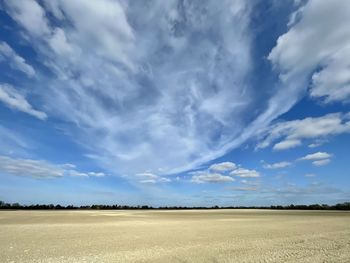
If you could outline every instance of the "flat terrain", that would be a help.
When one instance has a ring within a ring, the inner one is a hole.
[[[322,211],[221,210],[197,210],[185,211],[176,211],[0,211],[0,262],[163,262],[285,262],[350,262],[350,212]]]

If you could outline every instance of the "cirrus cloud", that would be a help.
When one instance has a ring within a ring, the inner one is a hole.
[[[35,117],[41,120],[45,120],[47,118],[47,114],[46,113],[41,111],[35,110],[32,106],[22,94],[13,87],[11,85],[5,84],[1,84],[0,82],[0,102],[2,102],[7,106],[12,109],[20,111],[26,113]]]
[[[11,68],[17,70],[21,71],[27,75],[29,78],[34,77],[35,73],[35,71],[31,65],[27,64],[27,63],[24,58],[18,55],[8,44],[4,42],[0,42],[0,62],[4,61],[9,64]]]
[[[74,169],[76,165],[68,164],[59,165],[53,164],[44,160],[22,159],[14,158],[6,156],[0,156],[0,173],[4,173],[24,177],[29,177],[39,179],[60,178],[64,176],[91,177],[102,177],[106,175],[101,172],[81,172]]]
[[[54,3],[39,1],[4,1],[4,9],[19,25],[44,65],[52,71],[53,75],[41,74],[35,91],[43,102],[43,106],[48,114],[67,123],[67,128],[77,141],[86,147],[89,156],[107,169],[132,176],[143,171],[168,174],[190,169],[220,156],[245,141],[254,130],[280,113],[274,112],[260,119],[250,110],[257,107],[253,96],[254,90],[245,80],[251,69],[249,22],[252,4],[239,0],[223,2],[219,4],[209,1],[204,4],[200,2],[154,1],[150,4],[105,0],[97,2],[59,0]],[[241,135],[248,126],[251,131]],[[267,108],[261,107],[259,111],[264,112]],[[256,124],[249,125],[256,118]],[[54,24],[52,17],[58,20]],[[45,91],[42,87],[45,82]]]
[[[251,14],[254,3],[241,0],[215,2],[211,1],[153,1],[149,3],[105,0],[96,2],[79,0],[36,1],[6,0],[2,9],[18,23],[20,37],[36,52],[38,62],[51,72],[38,72],[38,77],[28,92],[34,90],[47,114],[65,124],[65,128],[80,145],[84,145],[88,156],[113,173],[132,176],[143,171],[164,175],[190,170],[219,157],[239,146],[281,114],[289,110],[298,100],[304,88],[291,85],[282,90],[276,84],[269,92],[256,96],[262,87],[252,84],[249,77],[254,69],[252,49]],[[275,147],[284,148],[292,146],[289,141]],[[270,59],[274,64],[276,59],[271,55]]]

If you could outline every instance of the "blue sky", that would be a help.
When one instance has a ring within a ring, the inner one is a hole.
[[[143,205],[252,205],[330,203],[350,201],[349,161],[350,133],[350,2],[341,0],[277,1],[131,1],[103,0],[99,1],[69,0],[1,0],[0,8],[0,199],[9,202],[38,203],[85,204],[97,203]]]

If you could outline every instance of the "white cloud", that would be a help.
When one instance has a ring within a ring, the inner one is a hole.
[[[123,7],[119,1],[107,0],[102,0],[98,2],[79,0],[75,1],[65,0],[60,0],[61,8],[67,16],[73,23],[77,30],[78,36],[80,41],[89,41],[93,43],[97,53],[98,53],[108,59],[111,59],[117,62],[123,63],[129,67],[133,68],[133,63],[129,58],[131,49],[135,44],[133,31],[127,20]],[[84,45],[84,43],[79,44]]]
[[[21,71],[27,75],[28,77],[32,77],[35,75],[35,71],[32,66],[26,63],[25,59],[17,54],[8,44],[4,42],[0,42],[0,62],[3,61],[9,64],[12,69]]]
[[[150,3],[106,0],[97,1],[45,0],[38,2],[28,0],[27,7],[19,6],[18,1],[7,1],[3,8],[25,31],[26,40],[37,53],[38,61],[51,70],[54,76],[41,72],[35,90],[48,114],[67,123],[68,133],[87,149],[87,156],[93,157],[100,165],[114,173],[132,176],[143,171],[157,173],[161,167],[161,175],[190,170],[221,156],[244,142],[282,113],[286,112],[299,98],[300,91],[293,86],[286,90],[278,88],[261,96],[253,96],[261,88],[251,85],[248,77],[254,68],[251,53],[252,36],[250,30],[250,14],[253,3],[241,0],[200,3],[189,1],[154,1]],[[42,26],[35,27],[38,20]],[[53,15],[56,21],[49,21]]]
[[[85,173],[70,169],[66,170],[66,165],[56,165],[43,160],[21,159],[17,159],[6,156],[0,156],[0,172],[9,174],[17,176],[37,178],[35,179],[59,178],[66,175],[73,176],[92,177],[90,176],[101,177],[106,175],[101,172],[91,172]]]
[[[295,140],[296,139],[292,140],[285,140],[275,144],[273,147],[274,150],[283,150],[293,148],[297,146],[301,145],[301,141],[299,140]]]
[[[312,164],[316,166],[320,166],[327,165],[329,162],[330,164],[330,159],[332,156],[331,154],[324,152],[315,152],[317,153],[309,154],[299,159],[300,160],[308,160],[312,161]]]
[[[138,177],[140,177],[146,179],[144,178],[151,179],[157,179],[158,177],[157,175],[150,173],[139,173],[135,175]]]
[[[81,172],[74,170],[65,170],[65,174],[70,176],[77,177],[104,177],[105,175],[104,173],[100,172],[90,172],[84,173],[86,172]]]
[[[95,177],[104,177],[105,175],[105,173],[99,172],[88,172],[88,174],[87,172],[88,176]]]
[[[350,2],[341,0],[328,1],[318,0],[310,0],[295,13],[291,16],[290,27],[288,32],[278,38],[277,44],[273,49],[268,57],[276,68],[280,71],[280,77],[283,82],[288,83],[294,83],[294,86],[303,85],[306,78],[311,75],[312,77],[312,84],[310,90],[310,96],[317,98],[324,98],[325,102],[338,101],[343,101],[348,99],[350,95],[350,27],[347,25],[350,24]],[[333,14],[330,21],[329,14]]]
[[[44,6],[48,11],[49,12],[55,17],[60,20],[64,19],[64,15],[61,9],[60,8],[60,3],[59,1],[55,1],[45,0],[42,2]]]
[[[142,171],[156,172],[161,167],[163,175],[189,169],[223,154],[246,139],[237,137],[245,127],[246,115],[240,112],[250,112],[253,105],[250,101],[244,79],[250,67],[250,42],[248,30],[250,6],[239,0],[220,4],[208,3],[208,15],[198,4],[187,2],[183,8],[175,2],[156,1],[148,5],[105,0],[97,2],[59,0],[53,5],[44,0],[40,10],[42,23],[46,25],[41,37],[23,22],[25,12],[15,12],[9,0],[4,9],[32,35],[31,41],[41,61],[56,74],[57,78],[45,79],[45,89],[40,92],[45,107],[55,116],[76,125],[70,132],[79,140],[104,167],[122,174],[132,175]],[[55,29],[45,12],[49,12],[62,22]],[[222,29],[215,35],[211,34],[213,27]],[[199,32],[203,32],[201,39],[195,39]],[[105,136],[95,136],[102,132]],[[218,142],[216,134],[221,134]]]
[[[39,179],[48,178],[55,178],[64,176],[64,169],[58,166],[53,165],[45,161],[40,160],[20,159],[15,159],[5,156],[0,156],[0,172],[6,173],[18,176],[31,177]]]
[[[320,146],[323,144],[316,143],[312,143],[307,146],[310,148],[315,148]]]
[[[167,183],[172,181],[171,180],[171,179],[165,177],[161,177],[155,174],[147,172],[144,173],[140,173],[136,174],[136,178],[137,178],[139,183],[146,184]]]
[[[271,164],[266,163],[262,166],[266,169],[276,169],[283,168],[287,167],[291,165],[291,163],[286,161],[282,161],[284,162],[279,162]]]
[[[202,183],[206,182],[210,183],[225,182],[230,182],[235,180],[233,176],[244,178],[253,178],[260,177],[260,173],[257,171],[244,168],[231,162],[223,162],[221,163],[217,163],[210,166],[205,170],[191,172],[189,173],[192,177],[191,182],[198,182]]]
[[[159,183],[160,182],[164,183],[171,182],[171,179],[164,177],[160,177],[159,179]]]
[[[322,140],[318,140],[320,139],[316,140],[312,143],[307,146],[310,148],[315,148],[320,146],[327,142],[328,141],[324,139]]]
[[[303,187],[293,184],[289,183],[283,186],[270,188],[266,187],[259,187],[254,190],[260,193],[259,197],[263,199],[263,198],[267,197],[273,200],[279,200],[284,197],[296,197],[296,200],[302,196],[311,196],[316,195],[314,196],[320,195],[318,196],[324,197],[325,195],[329,195],[338,194],[342,192],[342,190],[331,186],[320,183],[311,183]]]
[[[322,166],[326,165],[330,163],[330,159],[325,159],[321,160],[313,161],[312,164],[316,166]]]
[[[0,84],[0,101],[4,103],[7,106],[15,110],[21,111],[33,116],[39,119],[44,120],[48,117],[47,116],[45,112],[40,111],[33,109],[32,105],[28,102],[24,96],[11,86],[7,84]]]
[[[257,149],[267,147],[279,139],[281,141],[273,145],[273,149],[280,150],[288,149],[300,145],[303,139],[310,139],[324,142],[327,137],[350,132],[350,122],[346,116],[346,114],[340,113],[334,113],[319,117],[311,117],[299,120],[287,121],[280,121],[261,131],[260,135],[264,139],[257,145]]]
[[[315,152],[317,153],[309,154],[299,159],[302,160],[316,160],[327,159],[331,157],[332,155],[328,153],[324,152]]]
[[[239,168],[235,170],[233,170],[230,174],[230,175],[245,178],[253,178],[260,177],[260,173],[255,170],[251,170],[243,168]]]
[[[44,11],[38,3],[34,0],[5,0],[4,3],[6,8],[5,9],[13,19],[26,29],[29,33],[35,36],[42,36],[50,32],[47,19]]]
[[[235,164],[231,162],[221,162],[223,163],[218,163],[212,164],[209,168],[210,170],[220,172],[228,171],[233,170],[236,168],[236,164]]]
[[[49,38],[49,44],[54,51],[59,55],[69,55],[74,51],[71,45],[69,44],[64,31],[60,28],[56,28],[53,33],[51,38]]]
[[[217,173],[198,172],[196,174],[192,176],[191,181],[191,182],[198,183],[220,183],[231,182],[235,180],[235,179],[230,176],[224,175]]]

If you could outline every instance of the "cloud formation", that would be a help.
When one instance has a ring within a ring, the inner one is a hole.
[[[49,33],[48,21],[47,21],[44,10],[41,7],[35,0],[15,0],[13,1],[9,0],[5,0],[3,4],[5,5],[5,11],[7,11],[15,21],[24,27],[27,31],[33,35],[38,37],[43,36]]]
[[[189,1],[154,1],[150,3],[103,0],[98,2],[61,0],[55,1],[5,1],[4,9],[18,24],[22,30],[21,35],[35,50],[39,59],[54,74],[40,74],[34,89],[42,102],[46,113],[67,123],[66,128],[81,145],[85,145],[89,156],[111,171],[132,176],[143,171],[155,173],[170,174],[191,169],[219,157],[247,140],[258,129],[289,109],[298,99],[295,92],[288,93],[272,92],[263,96],[254,96],[259,88],[249,84],[247,77],[252,71],[250,20],[250,14],[253,3],[240,0],[215,2]]]
[[[7,106],[12,109],[20,111],[26,113],[35,117],[41,120],[45,120],[47,117],[46,113],[41,111],[35,110],[32,106],[20,92],[10,85],[6,84],[0,84],[0,102],[2,102]]]
[[[313,160],[311,161],[316,160],[327,159],[331,157],[332,155],[328,153],[324,152],[316,152],[318,153],[310,154],[309,154],[299,159],[302,160]]]
[[[230,171],[236,168],[236,164],[231,162],[221,162],[223,163],[218,163],[212,164],[209,168],[209,170],[221,172]]]
[[[24,138],[17,132],[0,125],[0,154],[10,153],[16,149],[17,150],[18,148],[23,149],[28,148],[29,146],[28,140]]]
[[[322,160],[317,160],[312,162],[313,165],[318,166],[323,166],[329,164],[331,160],[329,159],[324,159]]]
[[[171,179],[164,177],[159,176],[155,174],[146,172],[147,173],[140,173],[136,174],[136,178],[137,178],[139,183],[146,184],[166,183],[171,182]]]
[[[268,92],[255,96],[262,89],[247,80],[255,67],[251,50],[254,38],[250,26],[253,3],[241,0],[229,1],[170,1],[135,2],[103,0],[97,2],[78,0],[37,1],[31,0],[4,0],[2,9],[17,23],[22,40],[36,52],[37,59],[50,73],[40,71],[38,66],[35,83],[25,91],[30,93],[34,88],[45,112],[26,107],[28,113],[42,119],[46,118],[46,114],[64,122],[68,131],[79,144],[86,146],[87,155],[113,173],[132,176],[143,171],[158,174],[172,174],[192,169],[223,155],[232,149],[239,146],[281,114],[290,109],[298,100],[305,89],[304,85],[295,85],[295,80],[306,79],[294,70],[305,56],[301,51],[293,49],[296,53],[296,60],[290,61],[289,36],[295,31],[296,39],[301,39],[298,34],[302,35],[308,18],[314,15],[312,1],[299,11],[301,19],[291,23],[289,32],[282,36],[268,57],[276,69],[281,71],[281,78],[288,82],[283,90],[277,84]],[[276,143],[274,147],[277,151],[301,145],[301,138],[287,138]],[[319,65],[324,59],[302,66],[306,72]],[[340,43],[337,48],[343,47],[345,37],[335,39]],[[319,49],[320,53],[331,44],[326,41]],[[317,87],[321,87],[324,77],[318,77]],[[334,8],[341,8],[341,2],[337,1]],[[338,27],[338,19],[333,26]],[[335,62],[340,59],[334,56]],[[303,43],[297,43],[300,48]]]
[[[285,83],[294,83],[295,86],[305,84],[305,80],[310,74],[312,83],[309,92],[311,97],[318,98],[323,98],[325,102],[342,101],[348,101],[350,94],[350,29],[348,25],[350,22],[350,2],[341,0],[328,1],[318,0],[310,0],[291,16],[289,31],[278,38],[277,44],[269,54],[268,58],[279,72],[281,80]],[[331,20],[327,19],[330,14],[334,14]]]
[[[307,160],[312,161],[312,164],[316,166],[320,166],[327,165],[329,162],[330,164],[330,159],[332,156],[331,154],[324,152],[315,152],[317,153],[309,154],[299,159],[300,160]]]
[[[38,179],[59,178],[65,176],[92,177],[101,177],[106,175],[101,172],[80,172],[75,170],[75,166],[71,164],[57,165],[48,162],[43,160],[21,159],[17,159],[6,156],[0,156],[0,173],[4,173],[24,177],[29,177],[33,178]]]
[[[206,172],[202,171],[204,172],[196,172],[195,175],[192,176],[191,181],[191,182],[196,183],[219,183],[232,182],[236,180],[230,176],[224,175],[217,173],[210,173]]]
[[[216,183],[231,182],[236,181],[234,177],[249,178],[253,178],[260,177],[260,173],[257,171],[244,168],[231,162],[223,162],[221,163],[216,163],[211,165],[208,169],[199,171],[190,172],[189,174],[192,175],[191,182],[198,183]]]
[[[348,114],[338,113],[333,113],[318,117],[311,117],[299,120],[287,121],[280,121],[261,131],[260,136],[263,138],[256,148],[265,148],[274,143],[273,150],[283,150],[295,147],[301,145],[303,140],[315,140],[315,143],[320,142],[320,138],[324,142],[327,137],[350,132],[350,122]],[[280,142],[275,143],[276,141]]]
[[[299,202],[305,198],[317,197],[319,200],[323,200],[329,198],[333,195],[335,197],[340,194],[344,194],[344,191],[336,187],[317,182],[313,182],[304,186],[300,186],[292,183],[287,183],[283,185],[276,187],[269,187],[265,185],[250,186],[236,187],[227,187],[226,189],[229,191],[246,192],[250,192],[250,196],[254,196],[259,199],[267,201],[268,200],[272,202],[272,204],[276,204],[277,199],[279,204],[284,203],[286,200],[288,205],[292,202]]]
[[[244,178],[253,178],[260,177],[260,173],[255,170],[253,170],[242,168],[241,167],[236,169],[231,172],[230,171],[230,175],[239,177]]]
[[[26,63],[25,59],[17,54],[8,44],[4,42],[0,42],[0,62],[4,62],[9,64],[9,65],[12,69],[21,71],[27,75],[29,78],[34,77],[35,73],[35,71],[32,66]]]
[[[264,163],[263,166],[266,169],[276,169],[285,168],[291,165],[291,163],[286,161],[282,161],[282,162],[273,163],[273,164]]]

